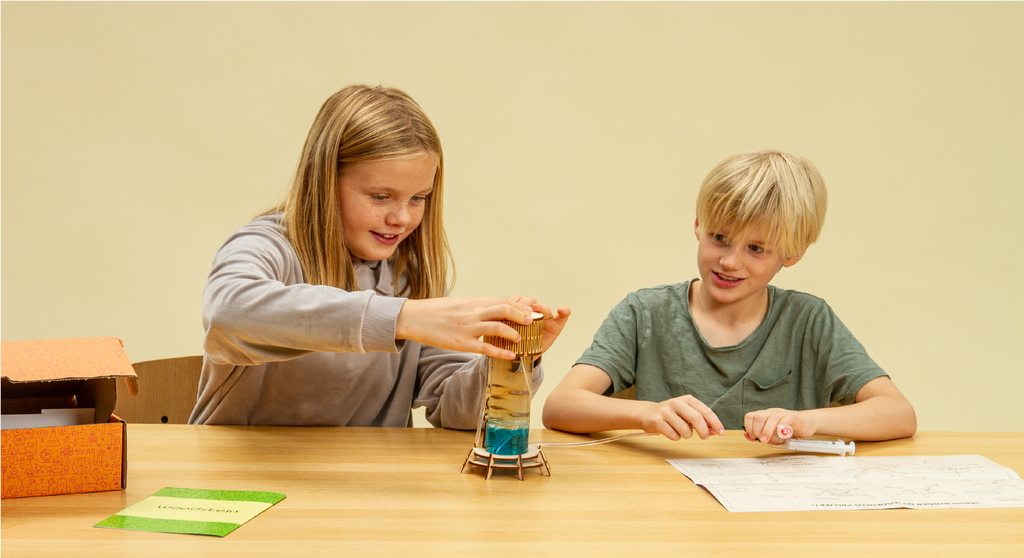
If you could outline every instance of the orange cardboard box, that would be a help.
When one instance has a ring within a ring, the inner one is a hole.
[[[107,337],[29,341],[3,341],[0,358],[3,428],[2,433],[2,499],[10,498],[117,490],[126,488],[126,423],[112,415],[116,401],[116,379],[122,376],[134,379],[135,373],[119,339]],[[38,426],[57,422],[58,426]]]

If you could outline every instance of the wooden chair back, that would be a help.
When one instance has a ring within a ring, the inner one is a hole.
[[[117,398],[114,414],[123,419],[128,423],[166,424],[186,424],[196,403],[203,356],[188,356],[141,362],[132,364],[137,376],[137,395],[131,395],[132,387],[126,382],[117,382]]]

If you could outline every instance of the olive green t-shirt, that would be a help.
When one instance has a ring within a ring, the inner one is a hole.
[[[695,326],[688,305],[689,282],[648,288],[630,294],[612,310],[577,363],[593,365],[605,371],[612,380],[611,394],[635,385],[637,400],[660,401],[689,394],[711,407],[727,429],[742,429],[745,413],[773,407],[802,410],[854,403],[857,392],[870,380],[886,375],[823,300],[808,294],[768,286],[769,302],[766,316],[758,328],[738,345],[714,348],[709,345]]]

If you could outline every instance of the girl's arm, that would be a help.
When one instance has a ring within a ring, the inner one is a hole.
[[[804,438],[816,435],[840,437],[868,441],[879,441],[913,436],[917,429],[916,413],[910,403],[887,376],[882,376],[869,381],[857,392],[855,403],[845,406],[797,411],[776,408],[747,413],[744,422],[745,434],[748,439],[778,444],[782,442],[776,431],[779,424],[789,424],[793,429],[793,437]]]
[[[465,430],[476,429],[479,418],[487,376],[487,357],[445,350],[423,345],[420,350],[419,357],[417,391],[412,407],[425,407],[427,420],[435,427]],[[535,394],[539,388],[544,376],[542,367],[538,364],[533,370],[532,389]]]
[[[335,287],[305,284],[300,264],[290,244],[281,233],[276,220],[270,216],[259,218],[235,233],[218,252],[204,291],[203,306],[204,350],[217,364],[252,365],[293,359],[314,352],[398,352],[402,340],[407,339],[442,348],[501,356],[506,353],[478,339],[484,335],[495,335],[512,339],[519,338],[515,330],[495,320],[505,319],[527,324],[534,299],[527,297],[476,299],[448,298],[417,300],[382,295],[369,290],[350,292]],[[568,316],[568,308],[563,316],[551,323],[560,330]],[[558,335],[548,336],[546,323],[546,346]]]
[[[396,339],[405,339],[419,342],[425,345],[457,351],[475,353],[511,360],[515,355],[509,351],[502,350],[481,340],[482,336],[497,336],[517,341],[520,335],[512,328],[498,320],[506,320],[529,325],[531,310],[523,304],[500,298],[437,298],[433,299],[406,300],[397,319],[395,334]]]
[[[517,342],[520,336],[515,330],[498,320],[507,320],[526,325],[532,322],[531,312],[540,312],[544,318],[544,336],[542,353],[550,347],[563,329],[570,314],[570,308],[561,307],[555,312],[528,296],[512,295],[506,299],[492,298],[450,298],[407,300],[398,317],[395,338],[413,340],[429,346],[479,354],[512,360],[515,356],[513,352],[502,350],[480,339],[484,336],[498,336]]]
[[[423,344],[420,352],[418,370],[418,392],[413,405],[426,407],[426,417],[434,426],[458,429],[476,429],[487,376],[487,358],[458,353]],[[541,313],[544,317],[544,337],[542,345],[542,353],[550,347],[563,329],[571,311],[564,307],[555,312],[528,296],[522,297],[513,294],[505,302],[524,305],[532,311]],[[544,376],[543,368],[537,358],[533,372],[532,389],[535,395],[540,386]],[[493,345],[483,344],[500,353]]]
[[[316,351],[342,352],[397,351],[394,335],[395,322],[404,299],[378,295],[372,291],[349,292],[332,287],[311,285],[304,282],[300,264],[291,246],[279,231],[276,220],[264,216],[236,232],[217,253],[203,295],[204,350],[217,364],[251,365],[288,360]]]

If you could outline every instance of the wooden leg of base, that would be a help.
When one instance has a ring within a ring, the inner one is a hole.
[[[541,470],[544,475],[550,476],[550,466],[546,459],[546,457],[542,449],[538,449],[538,459],[541,464]]]
[[[486,474],[485,480],[489,480],[493,472],[494,458],[493,454],[489,457]]]

